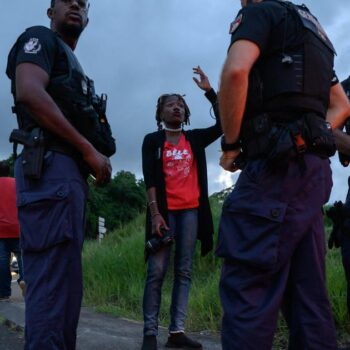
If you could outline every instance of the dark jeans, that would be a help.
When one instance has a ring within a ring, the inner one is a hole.
[[[179,332],[184,331],[184,326],[187,310],[191,279],[192,263],[197,236],[198,218],[198,209],[186,209],[188,210],[170,211],[168,215],[170,231],[174,235],[175,239],[174,276],[170,313],[171,323],[170,321],[169,332]],[[165,246],[156,253],[149,256],[147,274],[144,292],[143,304],[144,322],[144,335],[158,335],[158,319],[161,300],[161,291],[164,278],[168,268],[171,251],[172,246]]]
[[[11,296],[11,284],[12,278],[10,269],[10,265],[11,253],[14,253],[17,259],[19,271],[19,277],[17,281],[19,283],[23,278],[23,270],[22,255],[19,246],[19,238],[0,238],[0,297],[7,297]]]

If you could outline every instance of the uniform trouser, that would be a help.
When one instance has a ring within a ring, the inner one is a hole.
[[[329,162],[312,155],[305,155],[306,168],[303,172],[297,161],[290,161],[287,168],[272,172],[268,169],[264,160],[251,161],[242,172],[234,189],[224,204],[220,225],[217,254],[225,258],[220,283],[220,295],[224,313],[222,323],[222,340],[223,350],[266,350],[271,349],[279,310],[282,309],[290,331],[289,349],[298,350],[337,350],[335,329],[325,284],[325,242],[322,210],[322,206],[328,199],[332,184]]]
[[[23,176],[21,157],[16,161],[17,204],[21,229],[21,244],[23,251],[24,273],[26,277],[27,290],[25,300],[26,307],[25,316],[25,350],[74,350],[76,345],[76,332],[80,311],[82,295],[82,277],[81,254],[84,233],[85,209],[87,190],[87,183],[82,177],[76,164],[70,157],[54,152],[49,152],[45,155],[43,174],[40,180],[31,180]]]
[[[347,303],[348,313],[350,317],[350,236],[348,232],[350,232],[350,218],[346,216],[344,223],[344,227],[346,227],[346,229],[347,233],[344,233],[341,237],[341,246],[342,262],[344,269],[345,274],[347,283]],[[349,188],[347,195],[345,205],[348,208],[350,208],[350,176],[348,180]]]
[[[350,236],[347,235],[343,235],[341,239],[341,246],[342,262],[346,279],[347,285],[347,304],[348,314],[350,317]]]

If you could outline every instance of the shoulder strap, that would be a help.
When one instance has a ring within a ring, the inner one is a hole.
[[[304,4],[302,5],[296,5],[291,2],[283,0],[266,0],[269,1],[275,1],[290,10],[294,11],[297,15],[300,21],[304,28],[310,31],[330,50],[335,54],[336,54],[335,48],[330,40],[327,35],[325,31],[317,19]]]

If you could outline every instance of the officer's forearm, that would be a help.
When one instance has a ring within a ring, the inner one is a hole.
[[[333,129],[335,129],[343,126],[347,118],[350,114],[350,106],[348,98],[345,93],[340,83],[338,83],[331,88],[330,93],[330,100],[329,107],[327,111],[326,120],[331,124]]]
[[[31,88],[31,94],[26,97],[23,97],[17,101],[22,104],[41,127],[53,134],[56,135],[70,144],[81,153],[85,154],[89,152],[93,146],[80,134],[64,116],[49,94],[44,89],[38,88]]]
[[[30,63],[22,63],[16,67],[16,102],[22,104],[36,121],[42,127],[53,134],[58,136],[70,144],[83,155],[87,155],[94,150],[93,146],[73,127],[63,114],[46,90],[49,83],[49,75],[40,67]]]
[[[226,143],[233,143],[237,141],[239,137],[242,120],[244,113],[247,98],[248,86],[248,78],[251,70],[254,64],[257,60],[260,54],[260,49],[255,43],[245,40],[237,40],[231,47],[224,65],[221,80],[219,92],[219,106],[222,129],[225,136]]]
[[[350,136],[338,129],[332,130],[335,137],[335,140],[338,151],[349,156],[350,156]]]
[[[226,143],[233,143],[238,140],[243,116],[246,102],[248,85],[248,74],[243,71],[238,71],[230,70],[227,64],[225,64],[221,78],[219,97],[219,107],[222,129],[225,136]]]

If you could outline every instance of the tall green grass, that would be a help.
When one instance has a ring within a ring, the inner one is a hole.
[[[85,291],[84,298],[85,304],[94,307],[99,311],[137,320],[142,320],[142,301],[146,267],[143,254],[144,240],[144,215],[139,215],[133,222],[114,232],[109,233],[100,245],[97,241],[87,241],[84,246],[83,257]],[[200,257],[198,245],[194,260],[192,284],[186,328],[192,331],[210,330],[215,331],[220,330],[221,308],[219,298],[218,289],[221,261],[210,254],[204,258]],[[349,329],[349,323],[346,304],[346,284],[341,262],[339,250],[333,250],[327,253],[327,285],[337,327],[344,331]],[[173,276],[172,270],[170,267],[163,288],[160,316],[160,325],[168,326],[171,291],[171,284]],[[281,319],[278,327],[277,342],[285,343],[286,326]],[[216,201],[211,202],[215,225],[217,226],[222,205]]]

